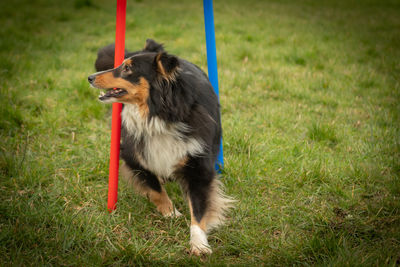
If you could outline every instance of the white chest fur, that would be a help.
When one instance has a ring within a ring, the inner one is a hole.
[[[168,124],[155,116],[151,120],[143,119],[138,111],[137,107],[134,105],[126,104],[121,114],[122,118],[122,122],[126,128],[128,132],[132,134],[132,138],[143,138],[143,156],[137,156],[137,158],[144,167],[160,177],[161,178],[166,178],[170,176],[179,162],[187,156],[190,155],[200,155],[203,151],[203,145],[201,141],[194,138],[183,138],[182,133],[188,130],[188,126],[182,123]]]

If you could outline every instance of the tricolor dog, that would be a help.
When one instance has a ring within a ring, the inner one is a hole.
[[[196,255],[211,253],[207,238],[207,232],[224,221],[226,211],[232,206],[232,199],[224,195],[221,184],[214,168],[221,140],[221,123],[218,99],[205,73],[197,66],[187,61],[165,52],[163,46],[149,39],[142,51],[125,53],[125,60],[119,67],[113,68],[114,46],[110,45],[99,51],[95,66],[98,72],[87,78],[93,87],[104,90],[99,97],[100,101],[106,103],[123,102],[121,134],[121,157],[124,163],[121,167],[121,171],[126,179],[132,181],[136,190],[149,199],[163,216],[178,216],[182,214],[175,209],[163,186],[166,181],[174,180],[179,182],[188,202],[191,216],[190,237],[191,252]]]

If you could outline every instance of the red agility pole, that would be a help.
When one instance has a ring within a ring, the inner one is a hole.
[[[108,211],[111,212],[115,210],[116,206],[118,191],[119,158],[120,148],[121,120],[120,114],[122,110],[122,103],[113,103],[112,112],[112,119],[111,142],[110,155],[109,178],[108,201]],[[124,61],[125,38],[126,14],[126,0],[117,0],[116,19],[116,29],[115,52],[114,67],[119,66]]]

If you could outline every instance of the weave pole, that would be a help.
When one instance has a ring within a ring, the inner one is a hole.
[[[209,79],[219,100],[219,95],[218,76],[217,65],[216,46],[214,25],[213,4],[213,0],[203,0],[204,17],[206,40],[207,55],[207,59],[208,73]],[[216,166],[216,170],[220,172],[223,167],[224,163],[223,158],[223,151],[222,140],[221,138],[220,151],[218,155]]]
[[[111,212],[116,209],[118,190],[119,158],[120,146],[121,124],[121,118],[120,114],[122,110],[122,103],[113,103],[112,112],[112,124],[110,156],[109,178],[108,199],[108,211]],[[219,99],[217,63],[215,37],[213,7],[212,0],[203,0],[204,15],[207,53],[208,75],[211,83]],[[125,39],[126,17],[126,0],[117,0],[116,21],[116,30],[115,53],[114,67],[120,66],[124,59]],[[223,154],[222,141],[221,139],[220,150],[217,160],[216,169],[220,171],[223,166]]]
[[[109,178],[108,198],[108,202],[107,206],[110,213],[115,210],[116,206],[118,191],[119,158],[120,148],[121,122],[121,118],[120,114],[122,110],[122,103],[113,103],[112,110],[112,118],[111,141],[110,155]],[[114,67],[121,65],[124,59],[125,39],[126,17],[126,0],[117,0],[116,19],[116,29],[115,50]]]

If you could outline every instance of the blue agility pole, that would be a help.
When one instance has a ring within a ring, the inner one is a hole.
[[[213,4],[212,0],[203,0],[204,16],[205,29],[206,39],[207,57],[208,73],[209,79],[213,87],[215,92],[219,98],[218,74],[217,67],[216,45],[215,36],[214,25]],[[219,156],[218,154],[216,168],[219,172],[223,167],[224,162],[223,159],[223,150],[222,141],[221,139],[220,149]]]

